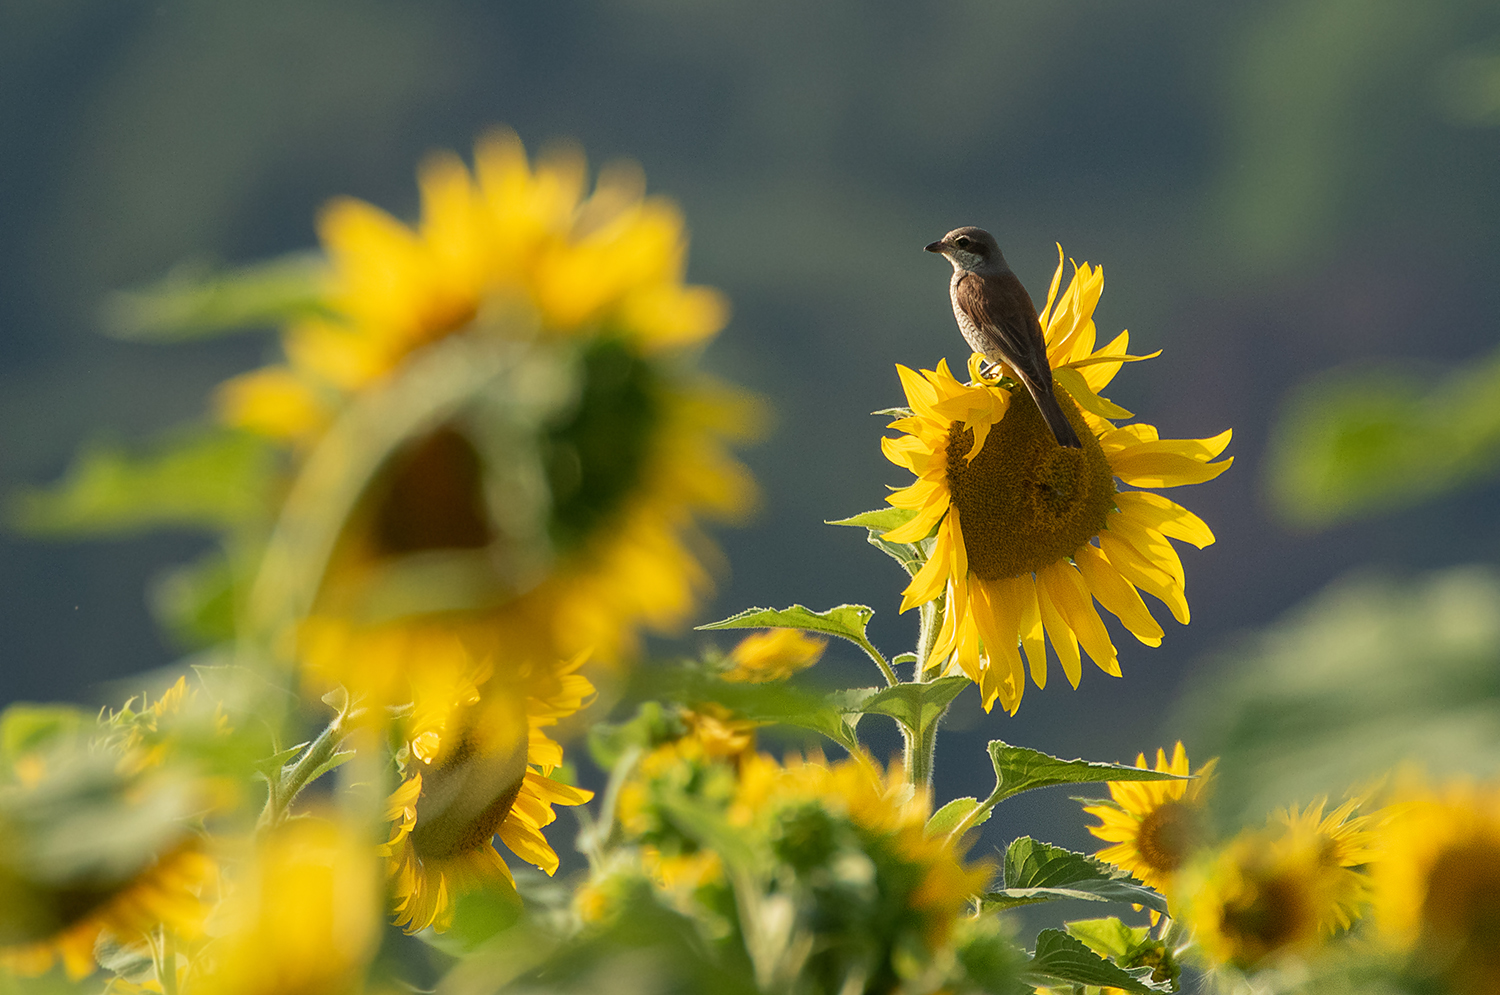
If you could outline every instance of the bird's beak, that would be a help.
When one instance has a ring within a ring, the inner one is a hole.
[[[936,253],[942,253],[946,247],[946,243],[941,240],[925,245],[925,251]]]

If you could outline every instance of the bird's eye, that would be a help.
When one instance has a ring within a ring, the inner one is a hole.
[[[961,236],[955,240],[955,243],[959,248],[966,249],[971,245],[971,240],[966,236]]]

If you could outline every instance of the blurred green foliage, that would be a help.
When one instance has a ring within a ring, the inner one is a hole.
[[[1337,370],[1296,388],[1279,416],[1267,455],[1265,481],[1276,511],[1287,521],[1302,528],[1326,527],[1347,520],[1414,505],[1493,472],[1500,464],[1500,352],[1496,352],[1426,383],[1411,365]]]
[[[1185,693],[1175,721],[1190,734],[1196,755],[1222,757],[1217,769],[1214,808],[1224,826],[1259,824],[1273,808],[1361,789],[1408,762],[1435,774],[1491,772],[1500,761],[1500,572],[1489,566],[1467,566],[1407,579],[1372,573],[1356,574],[1341,580],[1210,661]]]

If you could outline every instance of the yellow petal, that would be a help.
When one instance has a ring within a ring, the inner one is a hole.
[[[1084,649],[1099,668],[1112,676],[1121,676],[1117,660],[1117,652],[1096,610],[1082,577],[1073,565],[1065,561],[1058,561],[1038,572],[1038,579],[1045,583],[1056,607],[1067,625],[1073,630]]]
[[[1144,558],[1127,542],[1107,530],[1099,536],[1101,550],[1109,561],[1127,581],[1162,601],[1181,624],[1189,624],[1190,612],[1183,591],[1167,573]]]
[[[1138,640],[1149,646],[1160,646],[1164,632],[1149,612],[1134,586],[1124,579],[1097,548],[1087,543],[1074,554],[1077,566],[1093,595],[1105,608],[1113,613]]]
[[[1116,502],[1121,512],[1148,527],[1156,529],[1168,537],[1191,543],[1201,549],[1215,542],[1215,535],[1202,519],[1169,499],[1149,491],[1123,491],[1116,494]]]
[[[1058,657],[1065,674],[1073,688],[1077,689],[1081,676],[1081,659],[1075,634],[1055,605],[1050,586],[1040,572],[1035,580],[1041,619],[1047,635]]]

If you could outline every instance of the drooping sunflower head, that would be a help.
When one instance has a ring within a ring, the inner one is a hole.
[[[233,379],[220,389],[220,415],[231,424],[287,442],[303,480],[361,474],[316,593],[311,629],[342,629],[352,657],[323,634],[310,634],[312,668],[359,689],[359,656],[395,654],[402,622],[423,615],[461,613],[507,637],[506,657],[544,662],[588,649],[607,664],[631,653],[640,628],[669,629],[681,623],[707,589],[714,550],[700,532],[699,519],[736,520],[753,504],[753,482],[727,450],[759,432],[759,401],[694,371],[695,350],[723,328],[728,309],[717,291],[685,284],[686,239],[680,214],[669,202],[645,196],[638,169],[607,168],[589,193],[582,159],[571,152],[531,162],[513,134],[496,134],[479,142],[472,171],[453,154],[436,155],[421,169],[422,217],[410,228],[371,205],[344,198],[328,206],[318,223],[328,270],[320,310],[285,329],[285,362]]]
[[[1188,622],[1182,565],[1167,537],[1205,546],[1215,537],[1197,516],[1148,490],[1120,490],[1117,481],[1136,488],[1175,486],[1211,480],[1233,461],[1212,462],[1229,442],[1230,432],[1205,440],[1161,440],[1155,428],[1138,423],[1117,427],[1114,421],[1132,416],[1098,394],[1128,360],[1128,332],[1096,350],[1092,312],[1102,290],[1102,272],[1083,264],[1061,298],[1056,295],[1062,271],[1061,255],[1042,319],[1059,402],[1084,443],[1081,449],[1058,447],[1029,394],[1010,381],[987,381],[972,362],[970,383],[958,382],[944,362],[922,374],[898,366],[911,411],[890,424],[903,435],[882,440],[887,458],[917,475],[917,481],[887,497],[892,506],[915,513],[906,524],[883,534],[889,542],[920,543],[932,536],[925,563],[904,592],[902,611],[944,597],[947,611],[928,665],[965,673],[980,684],[986,709],[998,701],[1013,714],[1025,688],[1022,654],[1038,688],[1047,682],[1047,641],[1074,688],[1081,677],[1080,646],[1103,671],[1119,677],[1118,655],[1093,603],[1096,599],[1144,644],[1159,645],[1163,632],[1139,596],[1144,591],[1164,602],[1180,622]]]
[[[1446,989],[1464,995],[1492,991],[1500,971],[1500,785],[1457,782],[1444,786],[1408,784],[1391,804],[1387,821],[1380,829],[1380,852],[1371,866],[1375,914],[1382,936],[1399,951],[1409,952],[1413,971],[1440,979]]]
[[[549,776],[562,762],[562,747],[545,733],[546,728],[579,710],[594,690],[576,671],[584,660],[580,658],[542,670],[500,667],[488,660],[473,660],[468,668],[440,674],[425,670],[416,685],[411,717],[406,733],[406,778],[387,802],[392,834],[385,845],[397,923],[413,933],[434,925],[440,932],[452,921],[455,900],[469,890],[514,887],[510,871],[492,843],[497,836],[512,853],[552,874],[560,860],[541,831],[555,819],[553,804],[575,805],[587,802],[593,793],[564,784]]]
[[[1109,782],[1112,803],[1088,806],[1083,811],[1100,819],[1100,825],[1087,827],[1092,835],[1113,844],[1098,851],[1095,856],[1123,868],[1149,886],[1171,897],[1174,877],[1207,842],[1204,807],[1216,760],[1210,760],[1197,770],[1192,780],[1137,782]],[[1177,742],[1170,762],[1162,748],[1157,750],[1155,770],[1187,778],[1191,771],[1183,743]],[[1139,754],[1135,766],[1147,767],[1145,754]]]

